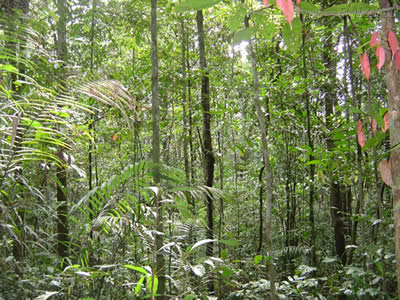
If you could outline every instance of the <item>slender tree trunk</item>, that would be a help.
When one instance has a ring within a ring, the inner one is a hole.
[[[68,218],[67,179],[67,156],[62,147],[58,153],[59,158],[61,162],[57,167],[56,173],[57,181],[57,199],[58,203],[57,214],[57,253],[60,258],[64,258],[68,256],[69,241]],[[57,12],[58,16],[57,27],[57,38],[56,49],[57,57],[62,63],[60,74],[60,80],[64,81],[66,77],[66,72],[65,67],[68,58],[66,33],[67,17],[68,12],[66,0],[57,0]],[[64,261],[61,265],[64,266]]]
[[[254,95],[253,102],[256,109],[263,149],[263,155],[265,171],[265,182],[266,204],[266,241],[267,255],[272,258],[272,180],[269,158],[269,151],[267,142],[265,117],[262,111],[260,103],[259,83],[256,59],[251,38],[249,41],[249,54],[251,58],[253,77],[253,89]],[[268,269],[271,286],[271,299],[277,299],[275,283],[276,277],[274,266],[271,258],[268,261]],[[249,28],[249,20],[247,16],[245,18],[245,27]]]
[[[155,185],[159,187],[161,179],[160,168],[160,109],[159,86],[159,79],[158,75],[159,69],[158,63],[157,26],[157,0],[151,0],[151,36],[152,52],[151,56],[152,66],[152,128],[153,131],[152,136],[152,150],[153,172],[153,180]],[[160,296],[156,298],[162,300],[167,299],[165,294],[166,290],[165,277],[165,263],[163,255],[159,250],[163,245],[163,238],[162,234],[155,234],[155,246],[156,260],[154,273],[158,276],[159,283],[157,292]],[[160,193],[157,193],[155,197],[156,211],[156,230],[161,233],[164,233],[163,222],[163,209],[160,197]]]
[[[316,234],[314,216],[314,198],[315,190],[314,185],[315,165],[310,163],[308,172],[309,178],[309,212],[310,210],[309,218],[311,229],[310,239],[311,257],[312,266],[316,266],[317,262],[315,244],[316,246]],[[307,83],[305,85],[306,92],[303,94],[306,112],[307,143],[310,148],[310,153],[308,159],[310,161],[314,160],[313,152],[314,150],[314,145],[312,137],[311,117],[310,106],[310,97],[309,93],[307,89]],[[301,13],[300,18],[303,24],[302,39],[302,54],[303,74],[303,78],[304,82],[307,82],[308,74],[308,70],[306,60],[306,44],[305,46],[306,37],[304,25],[303,15]]]
[[[386,73],[386,83],[388,91],[388,98],[390,133],[390,143],[392,147],[400,144],[400,75],[390,52],[388,44],[386,44],[386,61],[385,65]],[[396,266],[398,296],[400,297],[400,148],[392,149],[391,156],[392,188],[393,202],[394,225],[395,233],[394,237],[395,239]],[[382,30],[382,41],[387,41],[389,31],[395,32],[395,23],[393,11],[391,10],[381,14]],[[381,9],[393,7],[391,1],[387,0],[380,0],[379,3]]]
[[[215,159],[213,153],[211,134],[211,122],[210,105],[209,82],[209,75],[206,62],[205,49],[205,41],[203,23],[203,15],[202,11],[197,11],[196,21],[197,20],[198,37],[200,58],[201,82],[201,102],[203,110],[203,145],[204,171],[204,178],[206,186],[211,187],[213,186],[214,176],[214,167]],[[213,198],[209,193],[206,197],[207,213],[207,222],[208,226],[207,233],[207,239],[213,239]],[[207,243],[207,256],[213,256],[213,243]]]

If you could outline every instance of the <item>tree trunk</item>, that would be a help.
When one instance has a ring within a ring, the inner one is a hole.
[[[390,141],[391,147],[393,147],[400,144],[400,76],[390,52],[388,44],[387,43],[385,49],[387,58],[385,63],[386,75],[386,83],[388,91],[388,99],[390,134]],[[395,243],[396,264],[397,284],[398,295],[400,298],[400,148],[397,147],[391,151],[392,192],[393,200],[394,230],[395,229],[394,235]],[[388,34],[389,30],[395,32],[395,22],[393,13],[393,9],[381,14],[382,30],[382,42],[387,41]],[[393,6],[390,0],[380,0],[379,3],[381,9],[389,8]]]
[[[266,204],[266,239],[267,255],[271,257],[268,261],[268,266],[269,278],[271,285],[271,298],[276,300],[277,296],[276,294],[275,279],[276,276],[272,256],[272,181],[271,183],[272,178],[269,157],[269,151],[267,142],[265,117],[262,111],[261,106],[259,101],[260,97],[259,90],[259,83],[257,67],[255,55],[253,48],[252,40],[250,38],[249,43],[249,54],[251,58],[253,77],[253,102],[256,109],[263,149],[263,157],[264,161]],[[249,27],[249,20],[247,15],[244,21],[246,29]]]
[[[69,239],[68,224],[67,181],[67,162],[66,155],[63,148],[60,148],[58,154],[61,163],[57,167],[56,175],[57,179],[57,199],[58,203],[57,214],[58,219],[57,222],[57,253],[60,258],[64,258],[68,256],[68,243]],[[57,12],[58,16],[57,27],[57,35],[56,48],[57,58],[62,62],[60,70],[60,80],[64,81],[66,76],[65,73],[65,65],[68,58],[66,34],[66,28],[68,9],[67,11],[66,0],[57,0]],[[64,262],[62,262],[61,266],[64,266]]]
[[[161,179],[160,166],[160,109],[159,86],[159,80],[158,73],[159,69],[158,62],[157,35],[157,0],[151,0],[151,36],[152,52],[151,56],[152,66],[152,140],[153,181],[155,185],[159,187]],[[159,280],[157,294],[159,294],[158,299],[162,300],[167,299],[165,292],[165,263],[163,255],[159,250],[163,245],[163,236],[160,234],[155,234],[155,250],[156,256],[155,269],[153,273],[157,275]],[[163,233],[164,230],[163,225],[163,209],[160,197],[160,193],[155,194],[156,216],[156,228],[157,232]]]
[[[211,134],[211,122],[210,105],[209,82],[209,73],[207,68],[205,52],[205,40],[203,24],[203,14],[201,10],[197,12],[196,19],[197,23],[199,48],[201,80],[201,102],[203,110],[203,145],[204,177],[206,186],[211,187],[213,186],[214,174],[214,167],[215,159],[213,153]],[[208,193],[206,197],[207,215],[207,239],[213,239],[213,197]],[[213,256],[213,243],[208,243],[206,251],[207,256]],[[208,287],[210,292],[214,292],[214,285],[212,279]]]

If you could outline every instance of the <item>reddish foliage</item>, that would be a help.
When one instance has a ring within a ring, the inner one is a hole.
[[[389,129],[389,114],[387,111],[384,116],[384,128],[382,129],[384,133],[385,131],[386,133],[387,129]]]
[[[370,74],[370,66],[369,59],[367,53],[363,53],[365,54],[361,57],[361,63],[362,71],[367,79],[368,80],[369,80]]]
[[[371,127],[373,136],[375,136],[377,131],[377,121],[374,119],[372,119],[371,122]]]
[[[268,0],[263,0],[263,4],[266,6],[264,7],[268,7],[269,5]]]
[[[358,120],[357,125],[357,139],[361,147],[364,147],[365,145],[365,135],[362,128],[362,124],[361,120]]]
[[[380,70],[384,64],[385,60],[385,51],[383,47],[382,46],[378,46],[378,48],[376,50],[376,54],[378,58],[378,62],[377,67],[379,71],[380,71]]]
[[[291,27],[291,25],[293,19],[294,13],[294,9],[292,0],[283,0],[283,4],[282,9],[284,15]]]
[[[397,69],[400,70],[400,51],[398,50],[397,50],[394,56],[394,58],[396,65]]]
[[[382,160],[379,164],[379,169],[381,176],[382,179],[385,184],[389,186],[392,186],[392,182],[391,167],[391,161],[390,159],[388,160]]]
[[[397,38],[395,34],[393,31],[389,31],[388,36],[388,42],[393,56],[394,56],[399,46]]]
[[[374,32],[371,37],[370,42],[370,46],[371,48],[379,44],[379,34],[378,32]]]

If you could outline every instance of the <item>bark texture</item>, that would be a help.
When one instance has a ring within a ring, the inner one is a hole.
[[[395,62],[392,57],[388,44],[386,44],[386,59],[385,63],[386,77],[386,83],[388,91],[389,124],[390,134],[390,140],[391,148],[400,144],[400,77],[399,72],[396,68]],[[397,288],[399,299],[400,297],[400,148],[397,148],[391,151],[391,161],[393,208],[395,236],[396,272],[397,278]],[[395,34],[395,22],[393,13],[393,9],[381,14],[382,30],[382,41],[386,42],[388,34],[392,30]],[[391,8],[393,5],[391,1],[387,0],[380,0],[379,3],[381,9]]]

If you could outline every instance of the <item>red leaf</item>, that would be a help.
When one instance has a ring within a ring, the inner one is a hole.
[[[282,9],[284,2],[285,1],[287,0],[276,0],[276,6],[280,9]]]
[[[291,25],[293,19],[294,13],[294,9],[292,0],[283,0],[283,4],[282,9],[284,15],[291,27]]]
[[[389,129],[389,114],[387,111],[384,116],[384,128],[382,129],[384,133]]]
[[[369,80],[370,74],[370,68],[369,59],[367,53],[364,53],[363,57],[362,55],[361,63],[362,71],[367,79],[368,80]]]
[[[115,133],[112,138],[113,141],[117,141],[118,137],[117,133],[116,135]]]
[[[264,7],[268,7],[269,5],[268,0],[263,0],[263,4],[266,6]]]
[[[370,40],[370,46],[371,48],[379,44],[379,33],[377,32],[373,32],[373,33]]]
[[[391,187],[392,186],[392,182],[391,165],[391,161],[390,159],[388,160],[382,160],[379,164],[379,169],[381,176],[382,179],[385,184]]]
[[[371,127],[373,136],[375,136],[377,131],[377,123],[376,119],[372,119],[371,122]]]
[[[397,50],[394,56],[395,61],[397,69],[400,70],[400,51],[398,50]]]
[[[397,38],[395,34],[393,31],[389,31],[388,36],[388,42],[393,56],[394,56],[399,46]]]
[[[362,129],[362,124],[361,120],[358,120],[357,125],[357,138],[359,143],[361,147],[364,147],[365,145],[365,137],[364,133]]]
[[[302,0],[296,0],[296,4],[299,4],[301,1]]]
[[[385,62],[385,51],[383,47],[382,46],[378,46],[378,48],[376,50],[376,54],[378,58],[378,62],[377,67],[379,71],[380,71],[380,70],[384,64]]]

